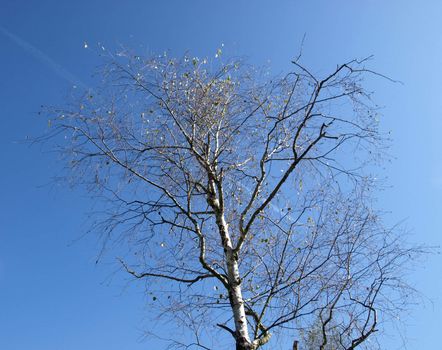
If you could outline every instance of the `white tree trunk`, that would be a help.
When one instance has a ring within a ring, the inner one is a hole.
[[[229,296],[230,302],[232,307],[235,325],[235,329],[237,333],[237,342],[242,343],[251,343],[248,331],[248,327],[245,312],[244,303],[242,295],[241,287],[240,283],[241,283],[238,266],[238,263],[231,249],[228,248],[226,255],[227,259],[227,265],[229,282],[231,286]]]
[[[232,242],[229,234],[228,227],[223,214],[220,211],[217,216],[217,222],[220,232],[226,258],[228,278],[229,282],[229,298],[233,313],[236,335],[237,349],[254,349],[250,339],[247,322],[241,288],[241,280],[239,270],[237,257],[233,250]]]

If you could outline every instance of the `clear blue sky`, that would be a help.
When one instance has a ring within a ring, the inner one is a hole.
[[[142,287],[128,282],[127,277],[116,273],[111,257],[95,266],[99,246],[93,237],[76,240],[88,227],[84,224],[89,203],[84,192],[47,185],[60,168],[53,155],[42,153],[39,147],[30,148],[21,142],[27,135],[36,136],[44,131],[47,124],[36,116],[42,105],[60,104],[72,85],[89,85],[97,57],[91,50],[84,48],[84,41],[92,48],[99,42],[111,49],[123,45],[142,50],[182,52],[186,50],[201,56],[214,54],[221,42],[230,54],[248,56],[252,63],[265,64],[269,61],[275,73],[288,69],[305,32],[304,62],[316,71],[323,71],[351,58],[375,55],[372,68],[404,82],[404,86],[380,81],[369,87],[376,91],[376,100],[384,106],[382,128],[392,131],[394,142],[391,152],[396,158],[384,173],[391,187],[379,195],[379,207],[391,211],[389,223],[405,219],[414,241],[441,246],[442,186],[442,89],[442,2],[435,0],[418,1],[404,0],[265,1],[261,0],[188,1],[40,0],[0,0],[0,6],[0,248],[0,349],[9,350],[120,350],[155,349],[158,345],[150,341],[140,342],[147,311],[143,306]],[[431,302],[420,303],[406,320],[410,349],[437,349],[440,345],[442,305],[442,258],[438,255],[429,258],[424,267],[411,277],[413,282]],[[393,337],[381,340],[389,350],[401,348],[400,342],[393,346]]]

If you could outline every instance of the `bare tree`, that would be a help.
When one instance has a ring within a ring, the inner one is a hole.
[[[384,139],[379,131],[376,107],[361,84],[364,77],[378,75],[365,68],[366,60],[353,60],[338,66],[329,74],[319,77],[295,61],[291,73],[273,78],[239,60],[207,60],[194,57],[170,58],[165,55],[144,58],[123,52],[110,60],[101,71],[102,83],[96,88],[75,99],[69,107],[49,110],[52,116],[48,138],[58,140],[74,181],[107,199],[98,228],[107,241],[117,239],[127,243],[131,252],[119,258],[123,268],[136,278],[148,281],[146,287],[153,304],[161,310],[161,314],[189,326],[197,338],[191,345],[176,341],[175,346],[209,348],[208,338],[218,350],[230,344],[217,344],[212,333],[216,327],[231,334],[237,350],[253,350],[267,344],[276,332],[295,340],[304,330],[315,328],[321,334],[314,348],[325,350],[331,338],[339,349],[351,350],[365,343],[386,316],[405,308],[410,290],[402,279],[405,265],[419,249],[404,248],[396,231],[384,228],[371,199],[375,181],[370,174],[383,153]]]

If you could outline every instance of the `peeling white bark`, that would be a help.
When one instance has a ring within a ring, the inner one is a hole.
[[[209,205],[211,205],[215,212],[216,220],[223,246],[226,260],[229,289],[229,299],[232,309],[235,327],[237,348],[242,349],[253,349],[255,348],[250,339],[241,287],[241,280],[238,263],[238,259],[233,246],[229,231],[228,225],[224,216],[223,209],[220,204],[220,202],[216,197],[216,193],[214,181],[209,184],[212,192],[208,199]]]
[[[241,281],[237,258],[234,252],[227,224],[223,215],[221,214],[219,218],[219,228],[222,236],[226,259],[229,284],[230,288],[229,293],[229,297],[232,308],[235,326],[235,330],[237,334],[237,341],[249,343],[251,342],[250,340],[244,305],[244,301],[242,296]]]

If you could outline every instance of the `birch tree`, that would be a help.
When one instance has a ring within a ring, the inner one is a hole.
[[[196,338],[191,344],[176,340],[175,345],[190,348],[254,350],[271,344],[276,335],[296,340],[302,332],[313,327],[321,334],[315,348],[328,349],[330,335],[338,349],[349,350],[368,345],[367,340],[382,326],[382,321],[407,305],[410,288],[403,280],[404,267],[418,250],[404,247],[396,231],[385,228],[372,200],[376,182],[371,173],[383,155],[385,137],[379,132],[377,107],[363,86],[363,78],[379,75],[365,68],[366,60],[353,60],[337,66],[328,74],[317,75],[294,60],[291,72],[280,76],[272,76],[239,60],[209,60],[188,56],[173,59],[166,55],[143,57],[123,53],[111,58],[100,71],[101,83],[73,99],[66,108],[50,108],[51,124],[48,139],[57,141],[73,181],[103,198],[103,210],[97,216],[101,225],[96,226],[107,242],[116,240],[128,248],[127,253],[118,257],[119,263],[133,278],[146,281],[146,292],[158,313],[189,326]],[[232,343],[217,344],[215,332],[225,332],[231,337]]]

